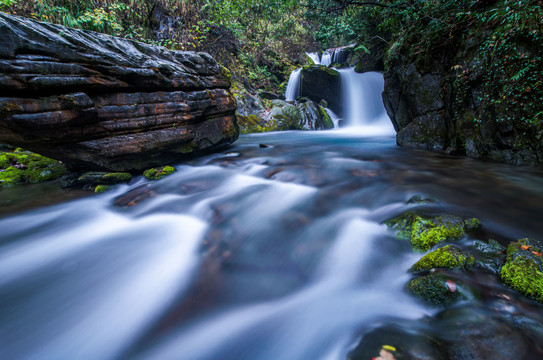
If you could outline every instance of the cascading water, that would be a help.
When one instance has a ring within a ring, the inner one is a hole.
[[[325,51],[322,56],[321,61],[321,65],[325,66],[329,66],[332,62],[332,55],[329,51]]]
[[[384,89],[384,82],[383,75],[377,72],[356,73],[352,67],[347,69],[338,69],[341,77],[341,88],[344,112],[344,125],[354,127],[371,127],[374,132],[385,134],[394,134],[395,131],[384,107],[381,95]]]
[[[314,52],[312,53],[306,53],[306,55],[310,57],[316,65],[320,65],[320,58],[318,54],[319,53]]]
[[[286,101],[293,101],[298,97],[301,95],[301,68],[293,71],[290,75],[285,94]]]

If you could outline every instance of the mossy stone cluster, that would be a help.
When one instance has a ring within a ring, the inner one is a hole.
[[[543,303],[543,272],[541,255],[543,255],[543,242],[537,240],[524,238],[510,244],[507,246],[507,256],[505,265],[501,269],[501,277],[504,283],[526,296]]]
[[[4,152],[0,153],[0,186],[5,185],[24,183],[37,183],[56,179],[66,174],[67,170],[63,164],[55,160],[30,152],[19,149],[12,152]]]
[[[170,175],[177,171],[174,167],[170,166],[163,166],[165,167],[153,168],[144,171],[143,175],[149,180],[157,180],[169,175]]]
[[[401,239],[410,240],[413,250],[421,252],[426,252],[436,245],[444,241],[451,241],[458,240],[464,237],[466,232],[478,230],[481,226],[481,222],[477,219],[451,215],[428,217],[418,215],[412,212],[407,212],[395,218],[384,222],[390,228],[398,231],[397,237]]]

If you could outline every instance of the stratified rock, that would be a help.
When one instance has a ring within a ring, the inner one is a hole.
[[[239,132],[235,120],[236,103],[229,90],[230,79],[228,70],[220,67],[210,55],[203,53],[173,51],[111,36],[44,23],[0,13],[0,141],[19,146],[62,161],[74,169],[139,170],[174,161],[184,154],[215,150],[236,141]]]
[[[340,76],[338,71],[322,66],[307,66],[303,68],[301,75],[302,79],[301,92],[301,96],[305,96],[318,103],[323,99],[327,102],[329,108],[340,117],[343,113],[340,95]]]

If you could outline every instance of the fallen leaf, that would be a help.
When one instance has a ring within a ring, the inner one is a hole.
[[[521,245],[520,248],[522,250],[527,250],[531,248],[531,246]]]
[[[388,345],[383,345],[382,348],[389,351],[394,351],[392,352],[396,351],[396,348],[392,346]]]
[[[450,291],[454,293],[456,290],[456,283],[453,281],[449,279],[447,279],[446,284],[446,285]]]
[[[529,252],[539,257],[542,257],[543,256],[543,252],[538,252],[531,250],[529,250]]]

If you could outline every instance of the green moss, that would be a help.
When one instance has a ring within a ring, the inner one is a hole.
[[[163,166],[165,167],[157,168],[152,168],[144,171],[143,175],[149,180],[157,180],[169,175],[173,174],[176,170],[174,167],[168,166]]]
[[[397,231],[397,238],[411,241],[413,250],[422,252],[426,252],[434,246],[442,242],[458,240],[465,236],[466,231],[472,231],[480,227],[480,221],[476,219],[465,218],[452,215],[446,215],[434,217],[425,217],[417,215],[412,212],[407,212],[395,218],[384,222],[390,228]]]
[[[223,75],[231,85],[232,82],[232,75],[230,71],[230,70],[223,66],[221,66],[221,75]]]
[[[441,222],[442,218],[428,219],[424,219],[418,216],[412,227],[411,234],[411,243],[414,249],[423,252],[427,251],[437,244],[441,242],[461,239],[464,235],[463,225],[455,225],[450,222]]]
[[[102,193],[107,191],[111,189],[112,187],[108,185],[97,185],[94,191],[96,193]]]
[[[193,141],[191,141],[180,146],[178,150],[179,152],[183,154],[187,154],[193,152],[194,148],[198,147],[197,146]]]
[[[12,184],[23,183],[25,180],[25,175],[23,170],[18,169],[13,166],[11,166],[6,169],[0,171],[0,185],[8,185]]]
[[[435,268],[448,268],[452,269],[473,266],[475,262],[475,258],[471,255],[454,246],[449,245],[437,249],[427,254],[411,267],[410,271],[416,271],[429,270]]]
[[[129,173],[125,173],[121,172],[119,173],[108,173],[102,176],[102,181],[107,184],[114,184],[118,183],[129,182],[133,176]]]
[[[0,153],[0,171],[2,172],[0,185],[30,182],[33,183],[46,181],[58,178],[66,174],[66,167],[61,163],[55,160],[18,148],[13,152],[8,152]]]
[[[522,294],[543,303],[543,273],[541,257],[540,257],[543,247],[543,243],[532,239],[522,239],[508,245],[506,263],[501,270],[500,275],[505,284],[516,290]]]
[[[431,274],[429,275],[415,278],[408,282],[406,286],[406,291],[412,295],[430,304],[438,306],[449,306],[462,299],[466,299],[466,297],[458,287],[456,283],[453,282],[445,276],[440,274]],[[454,284],[455,289],[452,292],[451,285]]]
[[[330,129],[334,128],[334,126],[333,122],[330,117],[326,111],[322,106],[319,105],[317,106],[319,111],[322,116],[322,121],[325,129]]]

